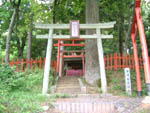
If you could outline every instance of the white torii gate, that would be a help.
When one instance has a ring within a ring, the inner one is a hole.
[[[101,34],[101,29],[106,29],[113,28],[116,22],[108,22],[110,23],[105,23],[87,24],[80,24],[80,29],[89,30],[89,29],[96,30],[96,34],[90,35],[80,35],[80,38],[85,39],[97,39],[98,52],[99,58],[100,71],[101,81],[102,91],[103,93],[107,93],[107,85],[106,76],[104,60],[103,51],[102,43],[102,39],[112,39],[113,37],[113,35],[107,35]],[[53,39],[70,39],[70,35],[58,35],[54,34],[54,30],[59,29],[59,30],[70,29],[70,24],[40,24],[38,23],[34,25],[36,28],[45,29],[49,29],[49,34],[43,35],[37,35],[36,38],[41,39],[48,39],[47,47],[46,60],[44,72],[43,87],[42,92],[43,94],[47,94],[49,81],[49,76],[51,60],[51,55],[53,43]]]

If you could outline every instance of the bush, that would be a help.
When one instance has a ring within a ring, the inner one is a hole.
[[[48,98],[43,95],[41,95],[42,84],[43,78],[43,70],[38,70],[40,69],[34,70],[27,70],[24,72],[17,72],[16,73],[15,68],[13,68],[8,65],[4,64],[0,64],[0,113],[29,113],[42,112],[41,103],[42,102],[46,101],[47,99]]]
[[[15,68],[11,68],[9,65],[5,64],[0,64],[0,91],[2,91],[2,89],[5,89],[5,91],[10,91],[21,88],[23,86],[22,82],[24,81],[24,76],[22,74],[18,73],[15,72]]]

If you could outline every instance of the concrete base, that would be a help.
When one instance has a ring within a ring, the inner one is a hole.
[[[138,97],[142,97],[142,91],[137,91]]]
[[[146,104],[150,104],[150,96],[146,96],[142,102],[142,103]]]
[[[150,83],[147,83],[146,86],[147,92],[147,96],[150,96]]]

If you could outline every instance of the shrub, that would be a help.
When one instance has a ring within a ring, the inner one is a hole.
[[[15,68],[11,67],[8,65],[4,64],[0,64],[0,113],[29,113],[42,112],[41,103],[42,102],[46,101],[48,99],[43,95],[41,95],[42,84],[43,78],[43,70],[35,69],[37,70],[27,70],[24,72],[17,72],[16,73]]]

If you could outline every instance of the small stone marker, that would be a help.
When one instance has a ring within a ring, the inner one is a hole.
[[[126,92],[129,96],[130,95],[132,94],[131,87],[131,83],[130,72],[130,68],[126,68],[124,69],[125,75],[125,80],[126,88]]]

